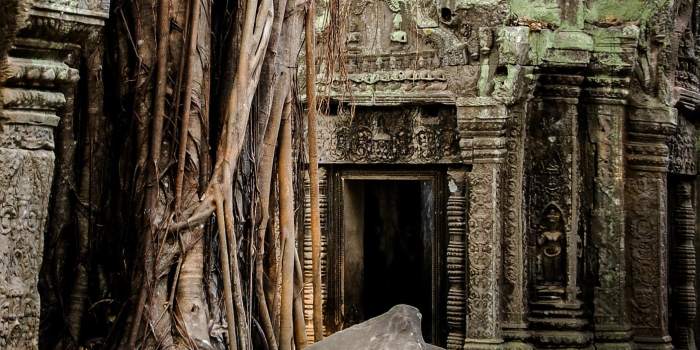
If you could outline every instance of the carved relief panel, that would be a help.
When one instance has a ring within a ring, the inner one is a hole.
[[[440,20],[437,4],[431,1],[385,0],[352,0],[349,6],[345,47],[348,54],[344,74],[337,75],[330,86],[319,86],[319,92],[360,105],[397,105],[408,102],[439,103],[454,103],[454,96],[475,92],[480,67],[468,65],[467,45],[456,27]],[[472,35],[479,42],[483,35],[484,44],[473,48],[477,60],[479,50],[490,50],[492,42],[492,33],[488,30]]]
[[[343,114],[332,116],[319,117],[319,163],[455,163],[459,156],[455,114],[452,108],[375,108],[371,110],[358,109],[354,116]]]

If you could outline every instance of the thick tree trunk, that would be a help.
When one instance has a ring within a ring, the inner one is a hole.
[[[50,348],[173,349],[301,349],[306,344],[302,300],[297,294],[303,283],[295,273],[294,207],[297,146],[292,141],[292,119],[298,115],[293,102],[293,83],[303,31],[304,1],[284,0],[247,0],[230,5],[203,0],[115,1],[107,30],[104,69],[100,65],[100,50],[95,50],[90,80],[99,84],[88,86],[89,109],[85,117],[63,119],[65,128],[59,129],[60,165],[66,182],[57,182],[56,210],[52,213],[52,231],[56,247],[67,247],[66,254],[58,248],[51,259],[58,264],[44,267],[44,286],[58,289],[51,304],[61,325],[52,328]],[[65,285],[50,276],[59,271],[71,271]],[[225,106],[222,113],[209,114],[211,100]],[[100,75],[104,76],[107,96],[119,95],[119,99],[103,98]],[[216,80],[212,82],[209,72],[224,72]],[[68,259],[74,247],[76,259]],[[275,162],[275,153],[285,154]]]
[[[307,113],[308,117],[307,130],[307,142],[309,161],[310,200],[312,250],[313,317],[314,340],[319,341],[323,339],[323,323],[321,285],[321,242],[319,196],[318,161],[317,148],[316,123],[316,74],[314,48],[315,44],[315,0],[310,0],[308,7],[305,24],[306,70]]]
[[[295,252],[294,241],[295,234],[294,215],[294,200],[292,180],[292,128],[289,110],[291,104],[287,102],[281,123],[278,179],[279,183],[280,197],[280,239],[283,243],[282,262],[282,286],[281,293],[279,350],[292,350],[294,345],[293,340],[293,306],[294,290],[293,286],[294,274],[294,256]]]

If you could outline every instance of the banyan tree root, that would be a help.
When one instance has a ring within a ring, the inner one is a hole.
[[[292,350],[294,345],[293,332],[293,303],[294,291],[293,287],[294,271],[294,199],[292,179],[292,128],[289,110],[291,104],[286,104],[281,123],[281,134],[280,132],[278,171],[280,216],[280,239],[283,243],[282,260],[282,271],[281,275],[282,281],[281,295],[279,347],[282,350]]]
[[[307,128],[307,143],[309,159],[310,201],[312,252],[312,278],[313,300],[313,318],[314,340],[319,341],[323,339],[323,323],[321,285],[321,264],[320,260],[321,250],[319,195],[318,161],[316,127],[316,90],[315,78],[316,74],[314,49],[315,43],[315,7],[314,0],[310,0],[308,7],[305,23],[306,69],[307,115],[308,119]]]

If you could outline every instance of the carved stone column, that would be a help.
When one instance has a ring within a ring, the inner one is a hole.
[[[624,183],[625,179],[624,146],[626,102],[629,82],[628,78],[595,75],[586,78],[584,91],[588,132],[588,139],[592,144],[591,155],[593,164],[593,189],[590,227],[591,261],[595,267],[593,294],[593,311],[594,333],[596,346],[612,349],[630,349],[631,331],[625,303],[625,256]]]
[[[447,299],[446,314],[448,331],[447,340],[447,350],[457,350],[463,348],[465,336],[465,321],[466,313],[465,303],[466,297],[465,270],[466,216],[466,200],[465,171],[458,169],[449,169],[448,174],[448,192],[446,218],[447,216],[447,265],[448,292]]]
[[[40,307],[37,286],[43,251],[43,241],[54,167],[54,131],[65,108],[66,101],[72,101],[71,96],[65,96],[64,92],[76,91],[73,87],[78,79],[78,71],[65,63],[74,61],[70,57],[78,57],[82,44],[99,33],[109,8],[109,1],[81,1],[75,0],[59,1],[42,0],[38,1],[20,1],[26,12],[8,54],[3,72],[8,74],[0,91],[0,98],[3,108],[0,112],[0,177],[0,349],[37,349]]]
[[[467,248],[467,308],[465,349],[493,349],[503,343],[500,324],[500,293],[501,247],[500,243],[502,232],[501,193],[502,166],[505,156],[505,131],[506,111],[505,106],[488,97],[458,99],[458,123],[461,138],[460,143],[463,159],[472,161],[473,167],[472,172],[468,173],[469,199]]]
[[[675,183],[673,187],[673,198],[671,212],[674,241],[671,252],[673,268],[671,269],[674,296],[672,305],[674,317],[673,339],[675,348],[680,349],[696,349],[692,346],[695,328],[697,301],[695,285],[696,259],[694,242],[696,233],[696,209],[693,204],[694,190],[692,181],[685,179]]]
[[[678,119],[678,130],[668,139],[670,161],[669,170],[671,175],[669,187],[670,233],[670,274],[672,318],[671,331],[674,347],[678,349],[695,349],[694,338],[697,309],[696,282],[696,253],[695,248],[697,203],[694,203],[694,181],[697,174],[695,151],[696,132],[695,127],[686,117],[693,114],[684,112]]]
[[[676,109],[664,106],[649,105],[651,106],[632,106],[629,111],[627,130],[628,141],[626,147],[627,167],[625,189],[625,227],[626,231],[628,290],[630,297],[627,305],[634,334],[634,340],[640,349],[668,349],[672,348],[668,325],[667,230],[667,174],[669,154],[666,138],[675,131],[677,122]]]
[[[583,76],[567,73],[562,68],[552,72],[544,71],[539,77],[535,96],[527,124],[526,174],[527,180],[526,194],[527,202],[528,232],[529,320],[532,331],[532,341],[538,346],[550,346],[585,347],[590,341],[590,335],[584,330],[588,322],[584,317],[581,282],[585,235],[581,209],[582,176],[581,171],[581,144],[578,115],[578,104]]]

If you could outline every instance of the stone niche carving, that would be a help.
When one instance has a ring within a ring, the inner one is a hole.
[[[353,116],[348,113],[331,116],[319,117],[319,163],[454,163],[459,155],[458,136],[456,130],[456,115],[453,108],[425,107],[375,108],[370,110],[358,108]]]

